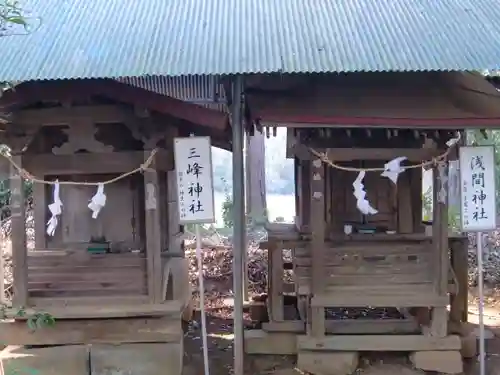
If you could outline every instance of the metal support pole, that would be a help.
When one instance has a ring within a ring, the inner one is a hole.
[[[250,168],[249,161],[250,163],[249,146],[249,134],[246,132],[244,132],[244,163],[245,167],[244,170],[245,192],[245,225],[247,225],[247,219],[251,213],[251,195],[249,191],[250,187]],[[244,254],[244,259],[243,268],[244,272],[243,287],[243,295],[244,303],[248,302],[249,298],[249,283],[248,260],[248,253],[249,245],[248,236],[246,236],[246,242]]]
[[[243,270],[244,256],[246,249],[245,195],[243,145],[243,123],[242,112],[243,90],[243,76],[237,76],[233,82],[231,114],[232,126],[233,199],[233,221],[234,225],[233,232],[233,264],[234,318],[234,375],[244,375],[244,344],[243,305]]]
[[[486,375],[485,362],[485,338],[484,315],[484,298],[483,275],[483,255],[482,236],[482,232],[477,232],[477,255],[478,277],[478,284],[479,304],[478,308],[479,318],[479,351],[480,375]]]
[[[202,244],[200,230],[200,224],[195,224],[196,246],[196,252],[198,267],[199,286],[201,318],[202,330],[203,355],[204,365],[204,375],[210,375],[209,367],[208,352],[207,327],[206,319],[205,302],[205,291],[204,284],[203,265],[203,261]]]

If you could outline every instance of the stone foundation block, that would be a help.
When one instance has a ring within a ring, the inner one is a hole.
[[[477,356],[478,352],[478,341],[476,336],[473,332],[467,335],[468,336],[461,337],[462,346],[461,351],[460,351],[463,358],[474,358]]]
[[[277,332],[266,332],[262,330],[247,330],[244,332],[245,348],[245,352],[248,354],[257,354],[280,355],[295,355],[297,352],[296,335],[295,333]]]
[[[89,370],[88,365],[88,347],[81,345],[75,345],[71,346],[59,346],[40,348],[27,348],[19,346],[9,346],[0,353],[0,358],[3,368],[5,374],[54,375],[88,375]]]
[[[358,367],[359,357],[358,352],[323,352],[303,351],[299,351],[297,359],[297,367],[299,370],[317,375],[348,375],[354,373]]]
[[[434,371],[446,374],[459,374],[463,372],[463,365],[462,356],[459,351],[422,351],[420,352],[414,352],[410,354],[410,360],[416,368],[426,371]]]
[[[182,343],[143,343],[145,344],[97,345],[92,345],[90,354],[91,356],[91,375],[123,375],[127,374],[140,375],[181,375],[183,363],[183,347]]]

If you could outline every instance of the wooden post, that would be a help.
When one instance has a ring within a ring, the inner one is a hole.
[[[24,188],[22,179],[18,171],[11,165],[10,179],[11,201],[11,221],[12,233],[11,237],[12,247],[13,271],[13,287],[14,291],[13,302],[13,307],[20,307],[27,306],[28,300],[28,292],[27,257],[26,235],[25,220]],[[22,167],[22,155],[13,154],[11,159],[20,167]]]
[[[410,179],[411,177],[409,173],[404,173],[399,176],[397,188],[395,190],[397,194],[397,208],[398,212],[397,219],[397,229],[398,233],[406,234],[413,233],[414,226],[414,216],[412,210],[413,209],[412,204],[413,199]],[[421,207],[415,207],[420,210],[419,212],[421,213]],[[421,199],[421,194],[417,197]],[[420,223],[423,220],[419,219]]]
[[[310,223],[310,217],[311,187],[310,183],[311,169],[311,164],[309,160],[302,160],[298,159],[298,176],[297,178],[298,182],[296,194],[297,194],[299,203],[298,202],[299,210],[296,214],[298,217],[298,228],[300,232],[308,231]]]
[[[451,257],[451,264],[456,278],[455,282],[458,284],[456,293],[451,294],[450,321],[457,323],[468,321],[468,242],[467,238],[456,238],[454,239],[450,239]]]
[[[269,268],[268,272],[269,276],[268,289],[268,294],[270,317],[270,321],[284,321],[283,283],[283,247],[282,243],[278,243],[275,241],[271,241],[268,250]]]
[[[35,249],[46,249],[46,232],[45,227],[47,220],[46,213],[47,209],[46,196],[46,185],[37,183],[33,185],[34,220],[35,244]]]
[[[435,265],[434,272],[435,290],[441,296],[447,296],[448,290],[448,273],[449,269],[448,242],[448,212],[447,195],[444,203],[439,201],[439,193],[444,184],[445,192],[448,188],[447,183],[439,178],[439,171],[437,165],[433,169],[433,205],[434,209],[433,216],[433,242]],[[432,310],[431,335],[444,338],[447,334],[447,311],[446,307],[434,307]],[[443,178],[447,180],[448,172],[448,164],[445,160],[445,172]]]
[[[176,170],[167,171],[167,194],[168,216],[168,252],[169,256],[175,256],[184,255],[181,243],[183,239],[183,235],[179,221],[179,214],[178,197],[176,177]]]
[[[415,168],[405,172],[409,174],[410,182],[410,193],[411,207],[413,220],[413,233],[420,233],[424,232],[423,218],[422,207],[422,197],[424,192],[422,192],[422,168]]]
[[[148,294],[152,303],[161,303],[164,297],[161,295],[162,291],[161,241],[161,233],[160,210],[158,172],[154,169],[144,171],[145,211],[146,253],[147,258],[148,284]],[[151,151],[145,151],[144,155],[145,159],[149,157]],[[149,168],[154,168],[155,162]]]
[[[325,241],[325,182],[324,178],[325,174],[325,167],[320,159],[316,159],[312,163],[310,178],[311,193],[310,198],[311,205],[310,208],[310,227],[312,230],[311,252],[312,262],[312,292],[313,296],[320,295],[324,290],[325,274],[324,263]],[[311,327],[311,334],[316,337],[325,335],[325,307],[311,307],[311,315],[310,319]]]

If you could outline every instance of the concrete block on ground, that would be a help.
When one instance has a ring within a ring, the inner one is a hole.
[[[349,375],[356,371],[359,361],[359,356],[358,352],[325,352],[303,351],[299,351],[297,358],[297,367],[299,370],[317,375]]]
[[[88,347],[84,345],[73,345],[69,346],[59,346],[39,348],[27,348],[20,346],[9,346],[0,353],[0,360],[2,361],[3,369],[5,374],[50,375],[88,375],[89,371],[88,360],[89,356]]]
[[[248,354],[260,354],[283,355],[295,355],[297,352],[297,334],[293,333],[275,332],[266,332],[262,330],[247,330],[244,332],[245,348],[245,352]]]
[[[94,345],[90,348],[91,369],[90,375],[126,375],[130,374],[137,375],[181,375],[183,362],[183,345],[180,341],[179,343],[155,343],[110,345],[106,344]]]
[[[434,371],[446,374],[459,374],[463,372],[463,363],[462,356],[459,351],[421,351],[419,352],[414,352],[410,354],[410,360],[416,368],[426,371]]]

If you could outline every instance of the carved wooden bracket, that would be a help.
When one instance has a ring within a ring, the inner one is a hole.
[[[100,142],[95,139],[96,128],[94,124],[86,122],[82,122],[63,130],[68,135],[68,141],[61,146],[52,148],[52,152],[57,155],[72,154],[80,150],[85,150],[92,153],[110,153],[114,151],[114,147],[112,146],[106,145]]]
[[[156,147],[159,142],[165,139],[173,138],[176,134],[176,128],[172,126],[168,126],[166,127],[155,122],[151,119],[142,119],[139,125],[139,121],[129,121],[125,124],[130,130],[134,138],[144,143],[144,149],[152,149]]]

